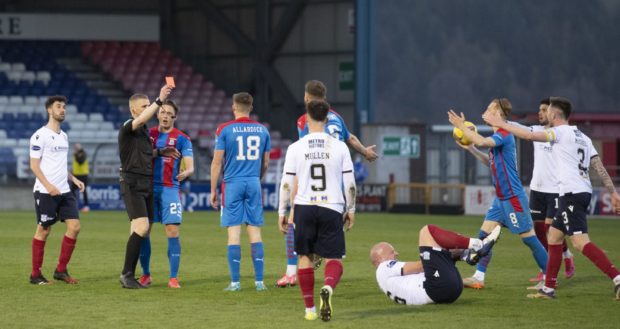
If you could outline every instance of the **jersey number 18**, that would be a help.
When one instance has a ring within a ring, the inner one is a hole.
[[[259,157],[260,136],[251,135],[246,137],[245,146],[247,146],[247,149],[244,148],[244,136],[238,136],[236,139],[238,147],[238,151],[236,159],[241,161],[248,160],[257,160]]]

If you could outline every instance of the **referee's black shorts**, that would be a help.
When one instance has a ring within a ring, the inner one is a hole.
[[[324,258],[341,259],[345,254],[345,240],[343,228],[343,214],[328,208],[315,205],[295,205],[294,212],[295,236],[295,250],[298,255],[306,255],[315,254]]]
[[[419,247],[421,260],[423,265],[425,277],[424,288],[428,296],[436,303],[451,303],[457,300],[463,291],[463,284],[461,276],[456,267],[451,255],[446,249],[436,248],[426,246]]]
[[[121,173],[120,188],[125,205],[128,214],[129,220],[145,217],[152,221],[153,217],[153,190],[152,177],[137,174]]]

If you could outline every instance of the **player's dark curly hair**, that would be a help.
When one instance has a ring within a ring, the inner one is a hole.
[[[67,99],[65,96],[61,95],[56,95],[48,97],[45,103],[45,108],[47,109],[51,107],[52,106],[54,102],[62,102],[66,104],[67,103]]]
[[[320,100],[314,100],[309,102],[306,106],[307,112],[311,119],[315,121],[325,121],[330,108],[330,105],[326,101]]]

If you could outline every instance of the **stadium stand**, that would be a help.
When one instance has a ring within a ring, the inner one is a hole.
[[[143,93],[150,96],[157,95],[166,75],[174,76],[176,84],[174,98],[182,108],[183,113],[177,122],[177,127],[189,134],[197,147],[211,149],[214,144],[214,134],[218,124],[232,119],[230,96],[218,88],[210,81],[154,42],[97,42],[0,40],[0,138],[0,175],[16,176],[20,168],[16,163],[20,157],[27,160],[29,136],[47,121],[43,103],[49,95],[61,94],[68,97],[69,103],[66,108],[68,120],[63,125],[63,129],[69,133],[71,141],[91,145],[115,143],[118,126],[129,117],[127,102],[128,96],[133,93]],[[282,139],[280,133],[273,131],[272,136],[272,146],[275,150],[274,155],[283,155],[291,141]],[[116,152],[104,151],[96,161],[109,164],[119,162]]]

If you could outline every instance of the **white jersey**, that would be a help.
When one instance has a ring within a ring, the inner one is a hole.
[[[405,275],[401,275],[405,262],[393,260],[383,261],[377,268],[376,273],[376,278],[380,288],[388,297],[397,303],[411,305],[421,305],[435,303],[427,294],[423,286],[425,279],[424,273],[420,273]]]
[[[40,168],[46,179],[62,193],[70,192],[70,188],[68,182],[68,154],[69,146],[67,134],[61,130],[59,134],[45,126],[36,131],[32,136],[30,140],[30,158],[40,159]],[[38,179],[36,179],[33,191],[38,191],[42,193],[49,193],[48,191]]]
[[[559,194],[561,196],[567,193],[581,193],[583,192],[592,193],[592,187],[589,175],[590,162],[591,158],[598,155],[592,144],[590,138],[583,133],[575,126],[561,125],[547,130],[551,138],[551,143],[553,146],[553,154],[554,162],[557,168],[559,184]]]
[[[297,205],[316,205],[328,208],[341,213],[345,211],[345,201],[343,193],[343,173],[352,173],[353,166],[349,150],[345,143],[325,133],[310,133],[288,147],[284,168],[284,175],[296,175],[298,187],[294,202]]]
[[[534,165],[532,177],[530,184],[530,189],[536,191],[546,193],[552,193],[556,194],[559,193],[559,184],[557,174],[557,169],[552,152],[553,146],[551,143],[545,142],[533,142],[534,150]],[[546,129],[544,126],[539,125],[535,125],[528,128],[533,132],[540,132]]]

